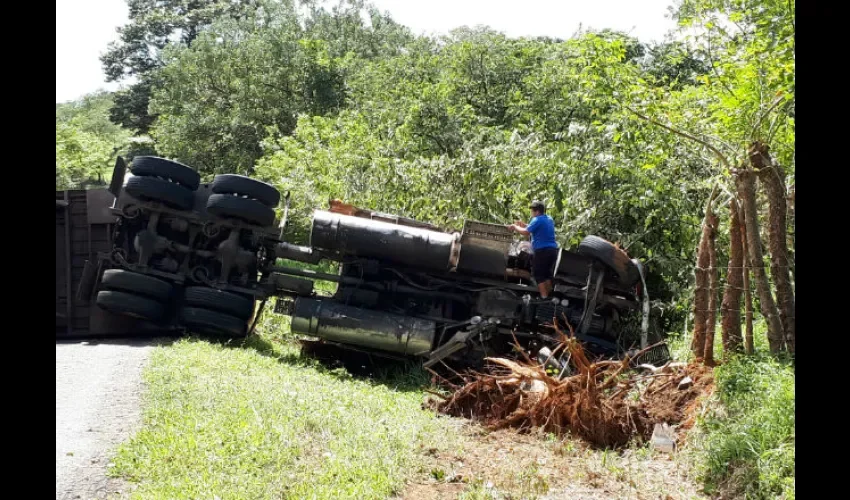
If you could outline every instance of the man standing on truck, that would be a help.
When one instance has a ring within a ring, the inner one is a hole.
[[[532,274],[542,298],[547,298],[552,291],[555,265],[557,261],[559,249],[555,239],[554,220],[545,213],[545,206],[541,201],[535,200],[530,205],[532,219],[527,225],[521,221],[517,221],[507,227],[511,230],[525,236],[531,236],[531,241],[533,254],[532,267]]]

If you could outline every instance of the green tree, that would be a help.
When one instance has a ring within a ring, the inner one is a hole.
[[[108,170],[110,161],[114,156],[114,150],[110,142],[95,134],[83,131],[71,124],[57,123],[56,134],[56,190],[81,188],[89,184],[95,184],[105,182],[104,175]]]
[[[346,8],[338,7],[331,12],[316,7],[303,16],[291,4],[267,2],[260,9],[239,19],[221,19],[198,36],[190,46],[173,46],[165,51],[165,64],[157,73],[158,82],[149,108],[160,116],[152,131],[160,152],[187,162],[205,173],[250,172],[262,154],[260,144],[270,130],[276,134],[289,135],[293,131],[300,113],[321,116],[334,114],[344,107],[347,98],[345,81],[351,66],[369,58],[397,53],[410,37],[403,28],[373,10],[363,11],[358,3],[348,4]],[[360,13],[371,15],[371,22],[366,25]]]
[[[79,100],[56,105],[56,189],[69,189],[107,182],[115,157],[127,147],[130,133],[108,119],[109,110],[112,105],[112,95],[103,91],[84,96]]]
[[[145,133],[156,118],[148,113],[148,105],[156,70],[162,66],[162,53],[169,44],[177,43],[188,47],[201,32],[216,19],[228,15],[239,15],[256,7],[257,2],[250,0],[229,1],[225,0],[127,0],[129,11],[129,23],[118,29],[119,41],[110,43],[107,51],[100,57],[108,82],[119,82],[131,77],[137,80],[127,89],[117,93],[110,116],[114,123]]]

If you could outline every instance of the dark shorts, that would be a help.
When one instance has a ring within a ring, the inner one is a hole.
[[[555,265],[559,254],[559,248],[544,248],[535,251],[533,256],[532,265],[532,273],[533,277],[538,284],[553,278]]]

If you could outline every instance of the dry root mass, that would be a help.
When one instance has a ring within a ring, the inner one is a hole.
[[[463,382],[456,384],[439,377],[454,390],[449,396],[441,396],[442,400],[430,400],[430,406],[440,412],[479,421],[491,429],[510,427],[522,429],[538,428],[558,434],[570,433],[600,447],[622,447],[634,439],[649,440],[655,423],[665,423],[687,429],[693,424],[694,413],[700,397],[712,389],[711,369],[697,364],[669,363],[661,367],[645,365],[631,370],[629,360],[591,362],[577,340],[561,335],[564,343],[558,349],[568,351],[574,369],[572,375],[560,379],[549,375],[543,366],[526,357],[518,361],[502,358],[487,358],[487,371],[457,374]]]

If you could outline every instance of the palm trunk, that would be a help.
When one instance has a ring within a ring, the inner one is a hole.
[[[790,228],[790,232],[788,240],[788,245],[792,254],[789,264],[792,278],[792,286],[795,285],[796,280],[795,267],[796,246],[795,241],[795,184],[792,184],[789,189],[788,202],[788,217]]]
[[[715,365],[714,354],[714,342],[716,329],[719,270],[717,266],[716,247],[715,242],[719,220],[718,216],[712,213],[710,238],[708,242],[707,249],[709,256],[709,265],[708,310],[706,314],[706,331],[704,355],[704,363],[709,366]]]
[[[749,264],[755,279],[761,312],[767,322],[767,336],[771,353],[778,354],[783,348],[783,329],[764,268],[763,261],[763,252],[756,208],[755,187],[755,178],[751,169],[740,169],[736,171],[739,194],[743,204],[747,239]]]
[[[768,219],[768,242],[771,265],[771,276],[775,285],[778,312],[783,331],[783,336],[788,350],[793,356],[795,345],[795,297],[792,289],[789,266],[790,262],[787,243],[787,210],[784,174],[782,167],[772,161],[767,145],[755,141],[751,146],[749,152],[751,162],[765,190],[769,202]]]
[[[727,283],[724,293],[721,306],[721,333],[724,351],[724,360],[733,352],[740,352],[742,347],[741,324],[741,316],[740,312],[742,291],[744,287],[744,251],[742,239],[742,227],[739,207],[736,199],[732,198],[729,203],[730,213],[730,249],[727,273]]]
[[[741,216],[741,240],[743,253],[742,258],[743,264],[743,289],[745,301],[745,353],[749,355],[754,354],[753,321],[753,303],[751,289],[751,282],[746,229],[743,218]],[[743,207],[741,207],[741,215],[743,215]]]
[[[697,252],[697,263],[695,271],[694,314],[694,331],[692,340],[691,349],[696,359],[702,361],[705,355],[707,325],[709,306],[709,271],[711,266],[709,246],[716,224],[717,218],[712,211],[712,203],[717,191],[713,190],[708,199],[702,227],[702,233]]]

